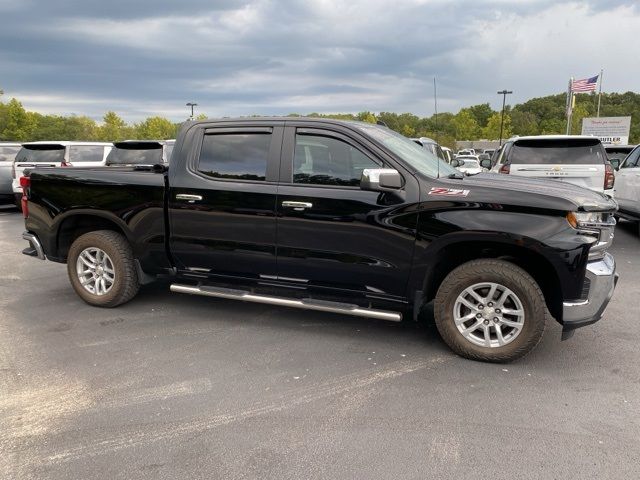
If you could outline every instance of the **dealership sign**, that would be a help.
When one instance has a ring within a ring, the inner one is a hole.
[[[611,117],[583,118],[582,129],[582,135],[589,135],[598,137],[604,144],[627,145],[628,142],[631,120],[629,115],[624,117]]]

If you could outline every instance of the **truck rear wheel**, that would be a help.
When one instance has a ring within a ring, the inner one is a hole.
[[[491,362],[508,362],[525,356],[539,343],[544,332],[548,312],[542,292],[536,282],[526,271],[507,261],[492,259],[481,259],[468,262],[451,271],[441,284],[435,299],[434,310],[436,326],[445,343],[455,352],[466,358]]]
[[[103,307],[115,307],[128,301],[135,296],[139,288],[139,281],[131,248],[125,238],[117,232],[106,230],[101,230],[87,233],[77,238],[73,243],[70,248],[67,260],[67,269],[70,281],[77,294],[88,304]]]

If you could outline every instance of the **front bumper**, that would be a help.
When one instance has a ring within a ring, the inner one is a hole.
[[[611,254],[605,253],[603,258],[599,260],[587,263],[586,276],[590,283],[588,299],[575,302],[563,302],[563,329],[565,332],[594,323],[600,319],[612,296],[619,276],[616,272],[615,260]]]

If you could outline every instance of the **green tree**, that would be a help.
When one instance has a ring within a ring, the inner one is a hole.
[[[356,118],[360,121],[361,121],[369,123],[376,124],[377,120],[376,116],[372,113],[368,111],[364,111],[357,114]]]
[[[398,114],[394,113],[386,112],[380,112],[377,119],[381,121],[391,129],[399,132],[402,126],[399,122],[398,118]]]
[[[0,118],[0,138],[5,140],[22,141],[26,141],[30,139],[36,126],[36,121],[33,115],[28,113],[17,99],[13,98],[4,106],[2,114]]]
[[[539,135],[563,134],[565,133],[566,125],[566,119],[551,118],[540,121],[539,128]]]
[[[113,111],[108,111],[103,118],[103,125],[100,126],[98,136],[100,140],[112,142],[115,141],[124,140],[129,132],[126,127],[126,123]]]
[[[485,103],[483,104],[475,105],[467,108],[470,114],[474,117],[480,128],[486,127],[490,117],[495,113],[491,108],[489,103]]]
[[[480,129],[478,123],[468,109],[461,109],[455,117],[453,121],[455,128],[455,135],[457,140],[476,140]]]
[[[147,118],[145,121],[135,126],[135,136],[139,139],[159,139],[161,140],[175,138],[176,134],[176,129],[174,124],[165,118],[156,116]]]
[[[589,112],[586,106],[577,103],[573,110],[572,117],[572,124],[570,134],[580,134],[582,130],[582,122],[583,118],[590,116]]]
[[[490,140],[494,140],[500,138],[500,133],[502,118],[502,114],[499,112],[495,112],[489,119],[486,127],[482,131],[483,137]],[[504,122],[502,132],[502,139],[512,137],[511,122],[511,116],[505,111],[504,118]]]
[[[521,136],[538,134],[538,124],[536,116],[530,112],[515,110],[513,110],[510,115],[513,134]]]
[[[404,124],[401,128],[401,129],[400,133],[405,136],[411,138],[416,136],[416,129],[411,126],[407,124]]]

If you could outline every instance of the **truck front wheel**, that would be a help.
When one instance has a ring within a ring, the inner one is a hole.
[[[434,311],[437,329],[445,342],[453,351],[466,358],[491,362],[508,362],[525,356],[539,343],[544,332],[548,312],[543,294],[535,280],[523,269],[507,261],[492,259],[481,259],[465,263],[449,273],[442,283],[435,298]]]
[[[70,247],[67,262],[67,269],[70,281],[77,294],[88,304],[103,307],[115,307],[128,301],[135,296],[139,288],[139,281],[131,248],[125,238],[117,232],[106,230],[102,230],[87,233],[77,238]]]

